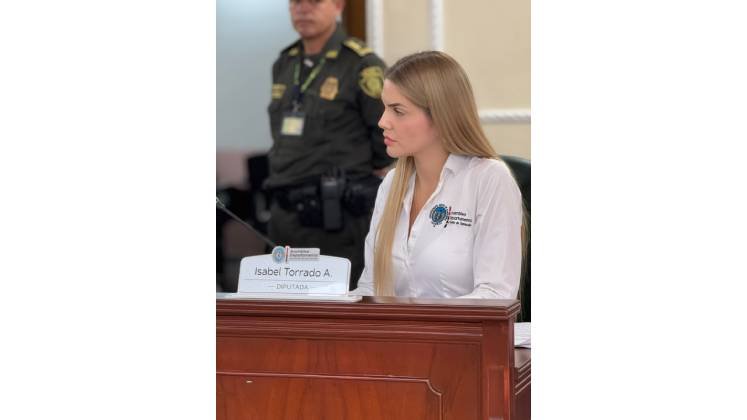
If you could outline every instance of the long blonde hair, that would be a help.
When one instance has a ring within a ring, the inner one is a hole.
[[[478,112],[471,85],[465,72],[455,60],[445,53],[436,51],[425,51],[403,57],[385,72],[385,78],[397,86],[398,90],[412,103],[425,111],[433,123],[445,150],[449,153],[487,158],[500,159],[481,128]],[[374,254],[374,290],[376,295],[394,295],[391,259],[394,234],[401,211],[409,180],[415,169],[412,155],[397,159],[394,176],[376,234]]]

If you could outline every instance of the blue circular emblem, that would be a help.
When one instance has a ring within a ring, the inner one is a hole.
[[[438,204],[433,207],[430,213],[430,218],[432,223],[434,227],[442,223],[447,218],[448,214],[448,208],[443,204]]]
[[[272,251],[272,258],[275,263],[280,263],[284,261],[285,257],[285,247],[281,246],[276,246]]]

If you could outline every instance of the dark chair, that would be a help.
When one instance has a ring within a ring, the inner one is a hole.
[[[231,212],[264,234],[267,234],[267,223],[269,219],[269,203],[268,194],[262,190],[262,184],[268,174],[268,160],[266,154],[249,156],[246,160],[246,168],[247,178],[243,184],[217,189],[216,194]],[[224,235],[224,227],[233,223],[228,215],[216,208],[217,226],[217,251],[216,255],[217,265],[216,270],[218,282],[224,292],[235,292],[238,285],[238,271],[239,263],[236,259],[236,244],[243,240],[242,244],[246,245],[247,236],[253,236],[242,229],[238,238],[233,235]],[[251,251],[242,248],[242,252],[247,252],[252,255],[263,251]],[[269,253],[269,247],[265,247],[264,252]]]
[[[530,221],[531,207],[531,161],[522,158],[510,156],[501,156],[513,173],[521,192],[525,209],[524,223],[526,227],[524,240],[525,252],[525,256],[522,263],[522,274],[520,283],[519,298],[521,302],[521,310],[520,314],[517,318],[517,322],[531,322],[531,316],[530,306],[531,300],[531,292],[530,273],[531,265],[530,261],[531,249]]]
[[[257,154],[249,157],[246,162],[247,168],[249,192],[251,196],[252,218],[255,221],[254,226],[262,233],[267,233],[267,224],[270,218],[270,196],[268,192],[264,190],[262,186],[269,173],[269,163],[267,154]]]

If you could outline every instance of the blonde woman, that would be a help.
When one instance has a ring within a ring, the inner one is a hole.
[[[387,154],[398,159],[395,168],[387,174],[379,189],[369,231],[365,243],[365,268],[353,293],[361,295],[437,298],[476,298],[515,299],[519,288],[522,252],[522,200],[520,191],[506,164],[498,157],[481,128],[472,89],[465,72],[455,60],[443,52],[428,51],[404,57],[387,70],[381,96],[385,110],[378,124],[383,130]]]

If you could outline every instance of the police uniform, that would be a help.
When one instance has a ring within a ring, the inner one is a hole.
[[[387,155],[378,121],[383,111],[380,95],[383,84],[384,62],[359,40],[346,36],[339,25],[320,53],[312,56],[305,56],[301,39],[284,49],[273,66],[272,100],[268,108],[273,144],[269,154],[269,175],[263,186],[273,194],[269,234],[276,243],[298,247],[319,247],[322,254],[340,256],[351,260],[351,288],[355,287],[363,265],[363,245],[379,180],[372,176],[373,170],[388,166],[393,160]],[[339,180],[341,207],[341,227],[329,229],[326,223],[332,212],[322,213],[324,198],[319,178],[329,173]],[[355,191],[370,195],[370,200],[356,195]]]

